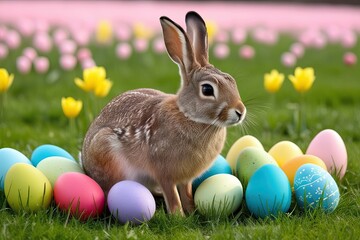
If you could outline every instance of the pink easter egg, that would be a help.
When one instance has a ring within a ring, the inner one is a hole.
[[[0,59],[3,59],[7,57],[8,55],[8,51],[9,53],[7,46],[4,44],[0,43]]]
[[[228,56],[230,52],[230,50],[227,44],[221,43],[214,45],[214,54],[216,58],[223,59],[227,57],[228,57]]]
[[[343,59],[344,63],[349,66],[355,65],[357,62],[357,55],[356,57],[355,53],[351,52],[348,52],[344,54]]]
[[[116,54],[119,59],[126,59],[130,57],[132,53],[132,49],[130,45],[131,44],[129,44],[125,42],[121,43],[119,43],[116,48]]]
[[[77,59],[80,61],[84,61],[82,60],[88,59],[92,57],[92,53],[91,53],[90,49],[86,48],[80,48],[77,53]]]
[[[239,53],[240,57],[244,58],[245,59],[252,59],[255,55],[255,51],[253,47],[248,45],[244,45],[239,49]]]
[[[74,54],[76,50],[77,47],[75,42],[71,40],[64,40],[61,44],[60,42],[59,48],[60,52],[62,55],[69,54]]]
[[[32,61],[37,57],[37,53],[35,49],[30,47],[28,47],[23,50],[23,55],[27,57],[30,61]]]
[[[290,52],[296,56],[297,58],[301,58],[303,56],[304,52],[304,46],[300,43],[295,43],[293,44],[292,44],[290,48]]]
[[[44,73],[48,71],[49,67],[49,60],[45,57],[38,57],[34,60],[34,64],[35,70],[39,73]]]
[[[31,62],[28,58],[24,56],[21,56],[17,58],[16,63],[18,71],[23,74],[29,73],[31,69]]]
[[[153,48],[154,52],[158,53],[161,54],[159,53],[163,53],[167,50],[166,49],[163,38],[161,37],[157,38],[156,38],[153,43]]]
[[[86,175],[81,173],[75,172],[68,172],[59,176],[54,185],[54,196],[55,202],[61,210],[67,212],[69,211],[71,215],[81,220],[86,220],[90,218],[95,218],[99,216],[103,211],[104,206],[105,202],[105,196],[103,191],[99,185],[92,179]]]
[[[77,63],[77,62],[76,58],[72,55],[66,54],[67,55],[62,55],[60,58],[60,65],[62,68],[62,69],[66,70],[70,70],[74,69]]]
[[[90,68],[96,66],[96,65],[95,61],[91,58],[87,58],[89,59],[85,59],[81,61],[82,70],[83,69],[85,69]]]
[[[236,44],[240,44],[244,42],[246,40],[247,36],[246,30],[241,28],[237,28],[233,31],[232,36],[232,41]]]
[[[148,40],[144,39],[142,39],[138,38],[140,39],[135,39],[134,42],[134,48],[136,51],[142,53],[140,52],[145,52],[148,48]]]
[[[293,53],[289,52],[286,52],[281,55],[281,61],[284,66],[288,67],[292,67],[296,64],[296,60],[297,60],[295,55]]]
[[[52,46],[52,42],[50,36],[45,32],[38,32],[34,37],[33,42],[33,46],[37,49],[42,52],[48,52],[51,50]]]
[[[14,30],[9,30],[7,33],[6,38],[5,36],[5,41],[7,45],[10,49],[15,49],[19,47],[21,43],[21,39],[19,33]]]
[[[345,144],[343,140],[339,134],[335,131],[331,129],[327,129],[318,133],[313,139],[310,143],[307,149],[306,154],[308,154],[316,156],[323,160],[329,172],[330,173],[334,173],[341,178],[344,176],[347,168],[347,152]]]

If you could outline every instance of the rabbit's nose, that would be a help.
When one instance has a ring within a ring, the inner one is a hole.
[[[238,118],[238,121],[241,121],[242,119],[243,114],[238,110],[235,110],[235,112]]]

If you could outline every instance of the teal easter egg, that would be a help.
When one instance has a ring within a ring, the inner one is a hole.
[[[192,184],[192,185],[193,192],[195,192],[199,185],[205,180],[210,177],[214,175],[223,173],[226,174],[232,174],[232,170],[229,164],[225,158],[223,156],[219,155],[214,162],[210,168],[201,175],[194,180]]]
[[[33,152],[30,159],[32,163],[35,167],[37,166],[39,162],[48,157],[54,156],[58,156],[70,159],[70,160],[74,160],[74,158],[65,150],[57,146],[49,144],[45,144],[45,145],[38,146]]]
[[[270,164],[277,166],[279,166],[278,165],[275,159],[268,153],[262,149],[260,149],[256,147],[247,147],[241,151],[237,159],[236,171],[237,175],[237,176],[244,185],[244,187],[246,187],[249,180],[256,170],[263,166],[263,165]]]
[[[239,208],[243,198],[243,189],[241,183],[235,176],[228,174],[217,174],[208,178],[200,184],[195,193],[194,198],[195,205],[199,212],[206,216],[228,216]]]
[[[25,163],[31,165],[32,165],[28,158],[25,155],[18,151],[14,149],[10,148],[1,148],[0,151],[0,189],[4,191],[4,183],[6,175],[8,171],[14,164],[19,163]]]
[[[263,166],[256,171],[255,172],[250,179],[247,187],[245,193],[246,204],[250,212],[256,217],[264,218],[267,217],[276,217],[280,212],[285,213],[289,210],[291,202],[291,191],[290,184],[286,175],[279,167],[271,164],[268,164]]]
[[[314,164],[303,164],[297,171],[295,175],[294,182],[294,188],[295,192],[296,200],[301,209],[315,209],[320,208],[329,213],[334,211],[338,205],[340,197],[339,189],[335,181],[332,177],[327,171],[320,167]]]
[[[47,178],[48,178],[53,188],[56,181],[61,174],[68,172],[77,172],[85,174],[81,166],[76,162],[67,158],[56,156],[52,156],[54,157],[48,157],[39,162],[36,168],[40,170]]]

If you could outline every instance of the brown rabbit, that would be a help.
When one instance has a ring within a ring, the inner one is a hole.
[[[182,28],[167,17],[160,18],[165,43],[169,56],[179,67],[181,79],[181,87],[176,95],[168,94],[152,89],[139,89],[126,92],[120,95],[107,104],[91,125],[86,135],[82,151],[82,162],[86,173],[101,185],[106,193],[116,183],[122,180],[133,180],[143,184],[153,191],[160,190],[164,196],[168,212],[173,213],[177,211],[183,213],[183,209],[188,212],[194,209],[193,197],[191,188],[193,179],[205,171],[213,162],[222,149],[225,141],[227,126],[239,124],[245,117],[246,111],[239,94],[235,80],[228,74],[224,73],[217,69],[208,62],[208,44],[206,27],[202,18],[195,12],[189,12],[186,16],[187,34]]]

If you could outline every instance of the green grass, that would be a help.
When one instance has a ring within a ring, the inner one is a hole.
[[[341,199],[338,207],[332,214],[302,212],[292,204],[290,213],[282,215],[276,219],[259,220],[251,217],[244,206],[237,215],[225,219],[213,217],[209,219],[195,213],[185,218],[167,215],[164,210],[163,201],[158,199],[158,206],[154,219],[140,226],[120,225],[105,212],[99,219],[83,222],[74,219],[59,211],[53,204],[49,209],[35,213],[14,213],[7,204],[4,194],[0,192],[0,239],[194,239],[232,239],[236,238],[271,239],[356,239],[360,234],[360,133],[359,129],[360,115],[360,68],[344,66],[342,56],[346,50],[337,45],[330,45],[322,49],[307,49],[303,58],[299,60],[297,66],[314,66],[316,78],[313,88],[305,95],[305,101],[307,129],[299,139],[295,133],[292,106],[298,102],[298,95],[287,79],[281,90],[274,96],[270,96],[263,88],[263,74],[274,68],[287,75],[293,73],[294,69],[282,66],[280,60],[281,53],[288,50],[294,39],[284,34],[276,45],[270,46],[254,43],[250,38],[247,43],[254,44],[257,56],[251,60],[240,59],[237,54],[238,46],[231,46],[232,52],[226,60],[218,60],[210,54],[211,62],[220,69],[233,75],[237,80],[240,93],[249,111],[247,128],[235,127],[229,128],[227,140],[223,152],[225,156],[232,143],[244,134],[250,134],[256,136],[267,150],[280,140],[289,140],[298,144],[304,152],[312,138],[322,129],[331,128],[337,131],[344,139],[348,153],[348,170],[343,180],[338,182],[341,194]],[[78,132],[69,132],[69,123],[63,115],[60,104],[61,96],[71,96],[84,100],[84,108],[88,107],[89,97],[74,85],[73,79],[82,75],[80,67],[68,72],[60,71],[57,61],[58,53],[54,51],[50,53],[52,67],[49,73],[42,75],[32,72],[24,76],[16,71],[15,62],[22,49],[10,53],[8,58],[0,61],[0,66],[15,74],[15,80],[6,97],[6,114],[0,125],[0,147],[11,147],[19,150],[29,157],[34,149],[39,145],[49,143],[57,145],[69,151],[73,156],[77,156],[89,122],[84,110],[77,121]],[[127,90],[142,87],[156,88],[165,92],[175,93],[179,86],[178,69],[165,54],[158,55],[150,51],[140,54],[135,54],[124,62],[115,57],[114,47],[100,47],[93,45],[92,48],[97,64],[106,67],[108,77],[115,83],[108,97],[98,100],[97,104],[100,108],[113,97]],[[360,53],[360,43],[352,51]],[[25,42],[24,47],[29,44]]]

